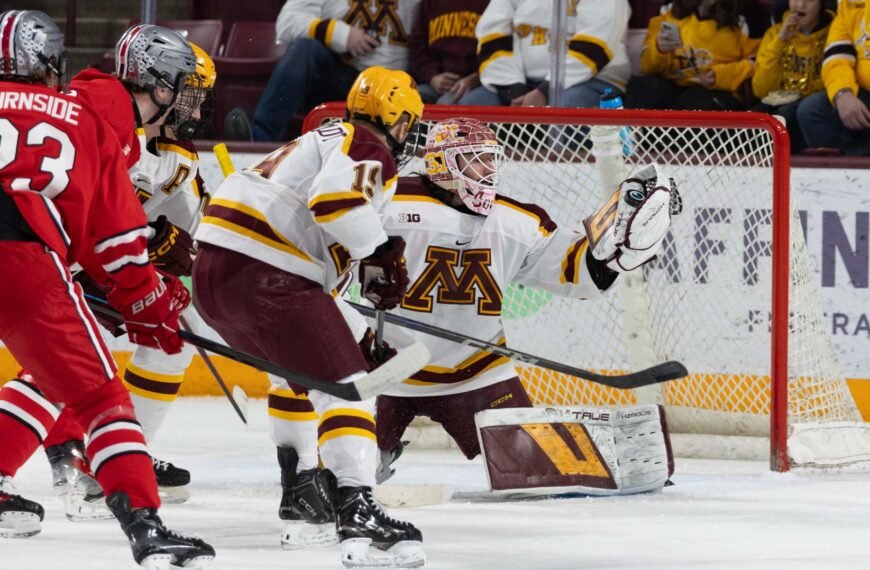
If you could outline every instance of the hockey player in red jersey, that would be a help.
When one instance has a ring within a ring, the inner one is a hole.
[[[61,403],[88,432],[88,451],[96,477],[107,495],[107,502],[128,537],[137,563],[148,564],[158,559],[194,567],[213,558],[214,550],[200,539],[184,537],[165,528],[157,514],[159,499],[148,452],[128,395],[117,375],[117,368],[78,286],[72,279],[69,266],[76,261],[108,290],[109,301],[123,314],[131,341],[175,353],[181,349],[177,314],[190,300],[177,279],[161,279],[147,261],[145,216],[133,193],[117,139],[90,106],[59,91],[66,60],[61,33],[48,16],[38,11],[8,11],[0,15],[0,128],[2,149],[0,168],[0,253],[4,270],[16,278],[0,280],[0,339],[35,381],[12,380],[0,392],[0,531],[7,536],[28,536],[39,532],[43,508],[15,494],[10,481],[35,446],[50,430],[59,412],[52,402]]]
[[[152,186],[172,183],[169,179],[161,179],[164,162],[148,146],[159,138],[168,120],[174,125],[190,124],[199,108],[198,100],[185,97],[185,91],[200,93],[195,54],[191,46],[174,31],[160,26],[139,25],[129,28],[121,37],[115,47],[116,73],[107,74],[95,69],[86,69],[73,78],[69,89],[108,122],[121,144],[130,176],[143,202]],[[45,439],[44,446],[52,468],[55,490],[64,498],[67,517],[73,520],[93,520],[110,516],[100,505],[100,490],[89,473],[87,457],[84,452],[83,429],[70,414],[62,413],[54,428]],[[161,252],[159,258],[152,256],[156,264],[164,263],[175,256],[186,256],[189,268],[191,241],[187,232],[164,220],[158,222],[156,214],[149,223],[148,248],[150,253]],[[190,474],[167,462],[151,457],[162,495],[172,494],[172,490],[187,483]],[[189,192],[183,188],[172,196],[177,206]],[[196,173],[191,174],[191,165],[181,165],[177,171],[189,173],[196,185]],[[154,434],[143,424],[146,440]],[[165,186],[166,197],[175,187]],[[103,292],[94,287],[93,293],[103,297]]]
[[[596,299],[614,284],[620,273],[636,269],[654,257],[670,225],[669,197],[675,191],[670,180],[655,165],[646,166],[622,183],[622,195],[639,191],[639,205],[631,206],[623,199],[602,209],[601,235],[589,236],[586,231],[561,228],[539,205],[522,203],[497,193],[505,153],[493,130],[475,119],[458,118],[439,122],[429,130],[424,153],[425,175],[400,177],[396,196],[385,212],[384,222],[387,233],[404,237],[410,285],[396,312],[402,316],[473,337],[507,342],[502,321],[502,295],[511,281],[576,299]],[[510,358],[413,331],[401,330],[409,338],[426,344],[432,355],[431,364],[377,399],[377,439],[382,452],[379,480],[389,477],[388,465],[401,453],[401,436],[414,416],[426,416],[443,426],[469,460],[481,452],[474,416],[479,411],[495,408],[525,407],[532,406]],[[401,346],[398,329],[390,327],[386,333],[393,346]]]
[[[404,242],[384,233],[380,214],[392,198],[398,168],[396,158],[405,155],[406,138],[421,116],[423,105],[413,80],[404,72],[375,67],[362,71],[347,98],[347,121],[322,127],[279,148],[254,167],[229,176],[215,192],[195,236],[200,246],[193,273],[195,303],[201,315],[230,345],[321,380],[334,382],[353,381],[381,363],[372,350],[372,334],[358,314],[354,324],[347,323],[342,304],[331,292],[345,282],[357,260],[362,263],[363,294],[381,308],[388,308],[400,301],[407,285],[403,256]],[[421,533],[412,524],[388,518],[371,495],[378,460],[372,401],[348,402],[313,390],[309,395],[317,414],[308,409],[300,413],[300,391],[277,377],[269,399],[270,430],[278,449],[284,494],[280,508],[281,519],[298,520],[303,527],[297,536],[288,529],[283,541],[289,548],[327,542],[336,529],[342,544],[342,561],[349,566],[415,567],[424,564]],[[318,439],[322,460],[329,471],[318,470]]]

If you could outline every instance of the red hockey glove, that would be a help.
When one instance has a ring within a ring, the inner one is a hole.
[[[388,310],[397,306],[405,295],[409,282],[404,256],[405,243],[402,237],[391,236],[387,242],[379,246],[372,255],[360,261],[359,277],[362,286],[361,295],[372,302],[378,310]]]
[[[189,233],[169,222],[165,216],[161,214],[156,221],[147,224],[157,232],[148,242],[149,259],[154,266],[163,273],[178,276],[191,276],[193,257],[196,253],[193,240]]]
[[[158,348],[169,354],[175,354],[181,351],[183,343],[178,334],[178,312],[177,305],[180,301],[176,299],[177,287],[183,287],[176,278],[170,277],[158,280],[156,287],[142,294],[140,290],[113,289],[108,296],[109,300],[123,315],[128,336],[131,342],[153,348]]]
[[[369,366],[369,371],[373,370],[392,358],[397,355],[397,350],[393,348],[387,343],[383,342],[380,352],[375,345],[375,335],[371,328],[366,330],[363,338],[359,344],[365,359]]]

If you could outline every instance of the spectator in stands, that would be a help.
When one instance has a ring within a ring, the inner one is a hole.
[[[453,104],[459,100],[470,90],[481,85],[477,69],[477,41],[475,30],[477,22],[490,0],[423,0],[410,39],[410,72],[417,81],[420,93],[425,103]]]
[[[395,0],[391,2],[377,2],[373,13],[367,0],[287,0],[281,10],[276,23],[277,40],[288,44],[288,48],[276,67],[258,103],[252,125],[241,109],[235,109],[228,114],[225,123],[225,133],[229,140],[279,141],[288,139],[288,124],[294,115],[325,101],[344,100],[360,70],[376,65],[392,69],[407,70],[409,37],[420,0]]]
[[[662,15],[651,18],[641,55],[641,70],[644,75],[633,77],[624,101],[627,108],[696,110],[746,110],[739,92],[742,85],[752,76],[754,69],[753,57],[759,42],[750,38],[743,18],[738,12],[739,0],[677,0],[664,7]]]
[[[754,110],[778,115],[785,118],[791,141],[792,153],[800,152],[806,145],[797,120],[797,109],[801,99],[815,92],[824,91],[821,70],[825,42],[834,13],[824,9],[824,0],[789,0],[789,10],[783,14],[782,21],[768,29],[758,50],[755,72],[752,79],[753,94],[763,101]]]
[[[551,52],[550,39],[552,0],[491,0],[477,25],[479,72],[482,85],[468,93],[460,100],[460,104],[483,105],[548,106]],[[627,0],[585,0],[568,3],[575,5],[577,14],[567,20],[568,54],[566,61],[565,86],[562,96],[562,107],[597,107],[602,93],[609,87],[623,92],[631,72],[625,44],[630,9]]]
[[[809,147],[835,148],[852,155],[870,154],[870,41],[866,27],[870,19],[870,3],[853,0],[841,0],[827,39],[822,66],[822,75],[825,91],[813,94],[802,101],[797,109],[798,120],[806,142]]]

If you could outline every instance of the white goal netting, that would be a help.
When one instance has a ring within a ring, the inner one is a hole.
[[[489,123],[506,149],[507,161],[500,194],[541,205],[563,228],[582,228],[582,220],[597,210],[611,190],[602,189],[591,137],[588,123],[625,116],[619,160],[627,173],[651,161],[664,165],[678,183],[684,204],[658,258],[632,278],[621,277],[620,286],[603,302],[585,302],[559,298],[540,290],[512,284],[505,293],[503,315],[511,347],[570,365],[606,373],[633,371],[667,360],[680,360],[691,372],[687,378],[650,389],[620,391],[532,366],[520,367],[522,378],[536,405],[580,405],[609,406],[659,402],[666,406],[672,432],[694,436],[683,440],[691,453],[709,456],[769,453],[767,441],[771,432],[771,388],[773,280],[789,290],[788,314],[783,314],[782,329],[788,340],[787,371],[778,382],[788,393],[787,417],[791,465],[843,465],[870,458],[870,444],[840,368],[824,321],[815,277],[811,271],[800,222],[784,200],[775,215],[791,218],[789,252],[790,275],[775,275],[772,271],[774,194],[788,191],[787,162],[775,161],[775,137],[768,122],[760,119],[755,126],[711,127],[711,116],[722,122],[726,114],[661,113],[633,124],[632,117],[650,115],[629,111],[606,114],[596,110],[539,111],[539,116],[514,115],[504,109],[464,108],[461,112]],[[427,109],[429,121],[455,116],[459,109]],[[423,170],[412,162],[403,173]],[[787,169],[775,177],[775,168]]]

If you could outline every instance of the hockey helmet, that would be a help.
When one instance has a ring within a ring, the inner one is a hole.
[[[375,66],[366,69],[359,74],[348,94],[346,110],[347,118],[367,121],[379,127],[385,134],[400,168],[413,157],[415,144],[407,145],[408,140],[416,143],[416,132],[423,109],[423,103],[415,82],[406,72]],[[402,141],[398,141],[389,133],[389,129],[399,122],[406,115],[409,122],[409,135]]]
[[[470,210],[480,214],[487,215],[491,209],[499,183],[504,164],[504,150],[492,129],[478,120],[467,118],[456,118],[438,122],[429,130],[424,149],[424,160],[428,178],[439,185],[455,193]]]
[[[130,28],[122,35],[115,48],[116,75],[130,87],[147,92],[160,111],[147,122],[154,123],[172,107],[187,81],[188,77],[196,72],[196,57],[189,43],[174,31],[164,27],[152,25],[137,25]],[[168,103],[159,99],[154,91],[158,88],[167,88],[172,94],[171,99]]]
[[[44,12],[33,10],[12,10],[0,13],[0,74],[0,78],[36,81],[53,86],[52,74],[56,80],[57,85],[62,91],[65,87],[66,63],[67,58],[63,40],[63,35],[55,23]]]
[[[213,91],[217,76],[215,64],[211,57],[201,48],[192,42],[188,42],[196,57],[196,72],[188,76],[183,89],[176,102],[171,122],[175,135],[178,139],[189,140],[206,134],[212,122],[214,110],[214,98]]]

